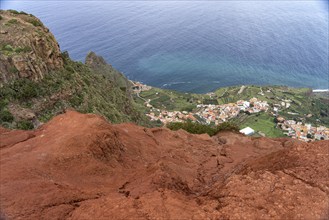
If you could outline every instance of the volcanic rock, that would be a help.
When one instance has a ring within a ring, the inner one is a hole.
[[[1,146],[0,151],[0,196],[1,216],[5,219],[324,219],[328,218],[329,198],[329,141],[306,143],[284,138],[279,139],[253,138],[230,132],[220,133],[213,137],[205,135],[194,135],[181,130],[175,132],[164,128],[145,128],[130,124],[111,125],[99,116],[70,111],[58,116],[34,131],[23,131],[0,129]]]

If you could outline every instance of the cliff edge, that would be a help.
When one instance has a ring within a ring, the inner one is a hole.
[[[51,32],[42,24],[40,20],[32,15],[22,12],[11,10],[5,11],[0,9],[0,25],[1,29],[0,34],[0,85],[10,82],[15,79],[22,78],[30,79],[36,81],[42,79],[45,75],[51,71],[63,68],[63,61],[58,43]]]
[[[150,125],[149,121],[144,114],[144,107],[134,102],[131,89],[131,83],[125,76],[110,65],[106,63],[104,59],[91,51],[86,58],[86,63],[72,61],[67,52],[61,52],[56,40],[47,27],[46,28],[38,18],[24,12],[18,12],[14,10],[0,10],[0,125],[7,128],[29,129],[36,128],[58,114],[63,113],[65,109],[72,108],[83,113],[95,113],[105,116],[111,123],[132,122],[144,125]]]

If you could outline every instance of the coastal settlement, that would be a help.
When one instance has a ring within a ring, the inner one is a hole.
[[[304,141],[325,140],[329,140],[329,128],[322,126],[315,127],[310,124],[306,124],[292,120],[287,120],[279,115],[279,108],[289,108],[290,105],[289,100],[285,100],[280,103],[274,104],[272,109],[266,100],[265,102],[254,97],[248,100],[240,100],[235,103],[230,103],[218,105],[210,104],[198,104],[194,110],[190,112],[186,111],[170,111],[156,108],[150,104],[150,99],[147,100],[139,96],[140,92],[149,90],[153,87],[142,84],[139,82],[134,82],[133,90],[139,98],[143,99],[145,106],[149,108],[150,112],[146,114],[152,121],[159,121],[165,125],[174,122],[183,122],[188,120],[200,123],[217,125],[230,120],[236,117],[241,113],[252,114],[263,112],[268,112],[274,117],[277,127],[283,130],[286,135],[296,139]]]

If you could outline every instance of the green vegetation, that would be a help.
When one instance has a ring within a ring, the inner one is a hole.
[[[291,115],[290,112],[295,112],[299,114],[297,118],[304,118],[304,122],[313,124],[314,125],[320,124],[324,125],[329,126],[329,111],[328,107],[329,101],[328,97],[321,96],[312,93],[311,89],[305,88],[292,88],[285,86],[247,86],[239,95],[240,86],[221,88],[215,91],[219,104],[234,102],[241,100],[248,100],[253,97],[255,97],[261,100],[266,101],[272,106],[275,104],[280,104],[284,100],[291,100],[289,108],[281,108],[279,114],[287,119],[294,119],[297,115]],[[305,117],[310,114],[313,116],[310,117]]]
[[[9,123],[13,122],[14,118],[12,114],[6,109],[1,109],[0,114],[0,122],[9,122]]]
[[[18,73],[18,69],[14,66],[10,66],[12,67],[9,67],[9,72],[12,73]]]
[[[202,103],[203,97],[203,95],[188,93],[182,93],[170,90],[166,90],[157,88],[151,88],[153,89],[147,91],[143,91],[140,95],[143,99],[148,100],[146,99],[151,99],[151,100],[150,104],[154,106],[155,108],[164,109],[172,111],[174,110],[183,111],[191,111],[195,108],[197,103]],[[140,103],[144,103],[144,100],[139,99],[141,98],[136,97],[136,100],[140,102]]]
[[[96,113],[104,116],[113,123],[129,122],[131,121],[146,126],[150,126],[151,124],[145,114],[145,107],[136,103],[128,96],[126,92],[109,80],[104,79],[103,75],[97,74],[90,68],[80,62],[75,62],[66,57],[65,60],[65,65],[63,69],[45,75],[44,78],[37,82],[27,79],[22,78],[7,84],[0,88],[0,100],[7,100],[6,103],[1,103],[2,109],[6,109],[8,103],[13,103],[18,104],[22,107],[27,108],[34,112],[39,120],[45,122],[55,115],[63,112],[63,110],[69,107],[73,107],[78,111],[84,113]],[[12,128],[28,129],[33,128],[32,124],[27,121],[17,121],[12,123]],[[1,124],[6,121],[11,122],[7,111],[3,110],[1,112]]]
[[[27,13],[22,11],[18,12],[19,11],[11,9],[7,11],[11,12],[12,14],[19,15],[17,14],[29,15]]]
[[[174,122],[167,124],[167,128],[168,128],[175,131],[182,129],[190,133],[195,134],[203,134],[205,133],[211,136],[215,135],[216,134],[221,131],[232,131],[236,132],[239,131],[239,127],[235,124],[234,123],[226,122],[218,126],[208,125],[197,123],[191,121],[188,121],[184,122]]]
[[[0,14],[0,20],[4,19],[3,18]]]
[[[19,14],[28,15],[29,15],[29,14],[23,11],[20,11]]]
[[[310,123],[315,126],[322,125],[329,126],[329,113],[328,106],[329,102],[328,97],[322,94],[313,94],[310,89],[304,88],[292,88],[285,86],[254,86],[250,85],[243,89],[239,86],[221,88],[215,91],[211,96],[206,94],[189,94],[156,88],[146,91],[141,92],[140,95],[143,99],[135,97],[136,101],[142,104],[150,98],[150,104],[156,108],[163,109],[171,111],[175,110],[192,112],[196,110],[197,104],[219,104],[234,103],[239,100],[249,100],[254,97],[260,100],[268,102],[272,110],[275,104],[280,106],[279,115],[287,119],[292,119],[306,123]],[[241,129],[248,126],[259,132],[271,137],[280,137],[285,136],[281,130],[275,127],[276,125],[273,120],[275,118],[269,113],[251,114],[242,113],[237,117],[231,121],[239,125]],[[283,107],[281,105],[283,101],[290,104],[289,108]],[[292,115],[291,112],[295,112],[299,115]],[[152,111],[156,114],[158,112]]]
[[[8,100],[4,99],[0,99],[0,123],[10,123],[14,121],[14,117],[13,116],[7,108],[8,102]]]
[[[8,98],[12,98],[16,100],[22,101],[30,99],[39,95],[40,95],[40,90],[36,83],[33,81],[26,79],[23,78],[21,79],[16,80],[12,83],[7,85],[0,89],[1,93],[1,97]]]
[[[18,47],[14,49],[14,52],[19,53],[23,52],[24,53],[32,51],[32,49],[30,47],[26,46],[24,47]]]
[[[19,121],[17,124],[17,127],[18,129],[27,130],[33,129],[34,127],[33,123],[27,120],[21,120],[23,121]]]
[[[26,22],[28,22],[35,26],[35,27],[42,26],[42,23],[39,21],[35,19],[30,19]]]
[[[16,48],[9,44],[5,44],[7,45],[3,45],[1,46],[0,44],[0,51],[7,56],[9,56],[21,53],[28,53],[28,52],[32,51],[31,47],[26,46],[24,47],[16,47]]]
[[[263,112],[261,113],[253,114],[249,115],[245,114],[241,114],[236,118],[231,121],[234,123],[239,124],[240,129],[242,129],[246,127],[250,127],[256,131],[265,134],[266,137],[284,137],[283,131],[276,127],[276,123],[274,121],[274,117],[269,115],[268,113]]]
[[[2,50],[5,51],[10,51],[8,52],[14,51],[13,47],[10,45],[6,45],[2,47]]]
[[[10,20],[6,23],[11,25],[12,24],[17,24],[18,22],[18,20],[16,19],[10,19]]]
[[[19,14],[19,12],[15,10],[11,9],[7,10],[13,14],[17,14],[15,15]]]

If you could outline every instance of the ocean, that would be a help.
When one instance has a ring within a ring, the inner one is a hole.
[[[107,62],[123,73],[129,78],[153,86],[187,92],[206,93],[220,87],[246,84],[263,85],[286,85],[296,87],[309,87],[315,89],[329,89],[328,62],[328,2],[324,1],[222,1],[21,1],[1,0],[1,9],[14,9],[31,13],[40,18],[55,36],[59,43],[62,51],[68,51],[72,59],[83,62],[87,53],[93,51],[105,58]]]

